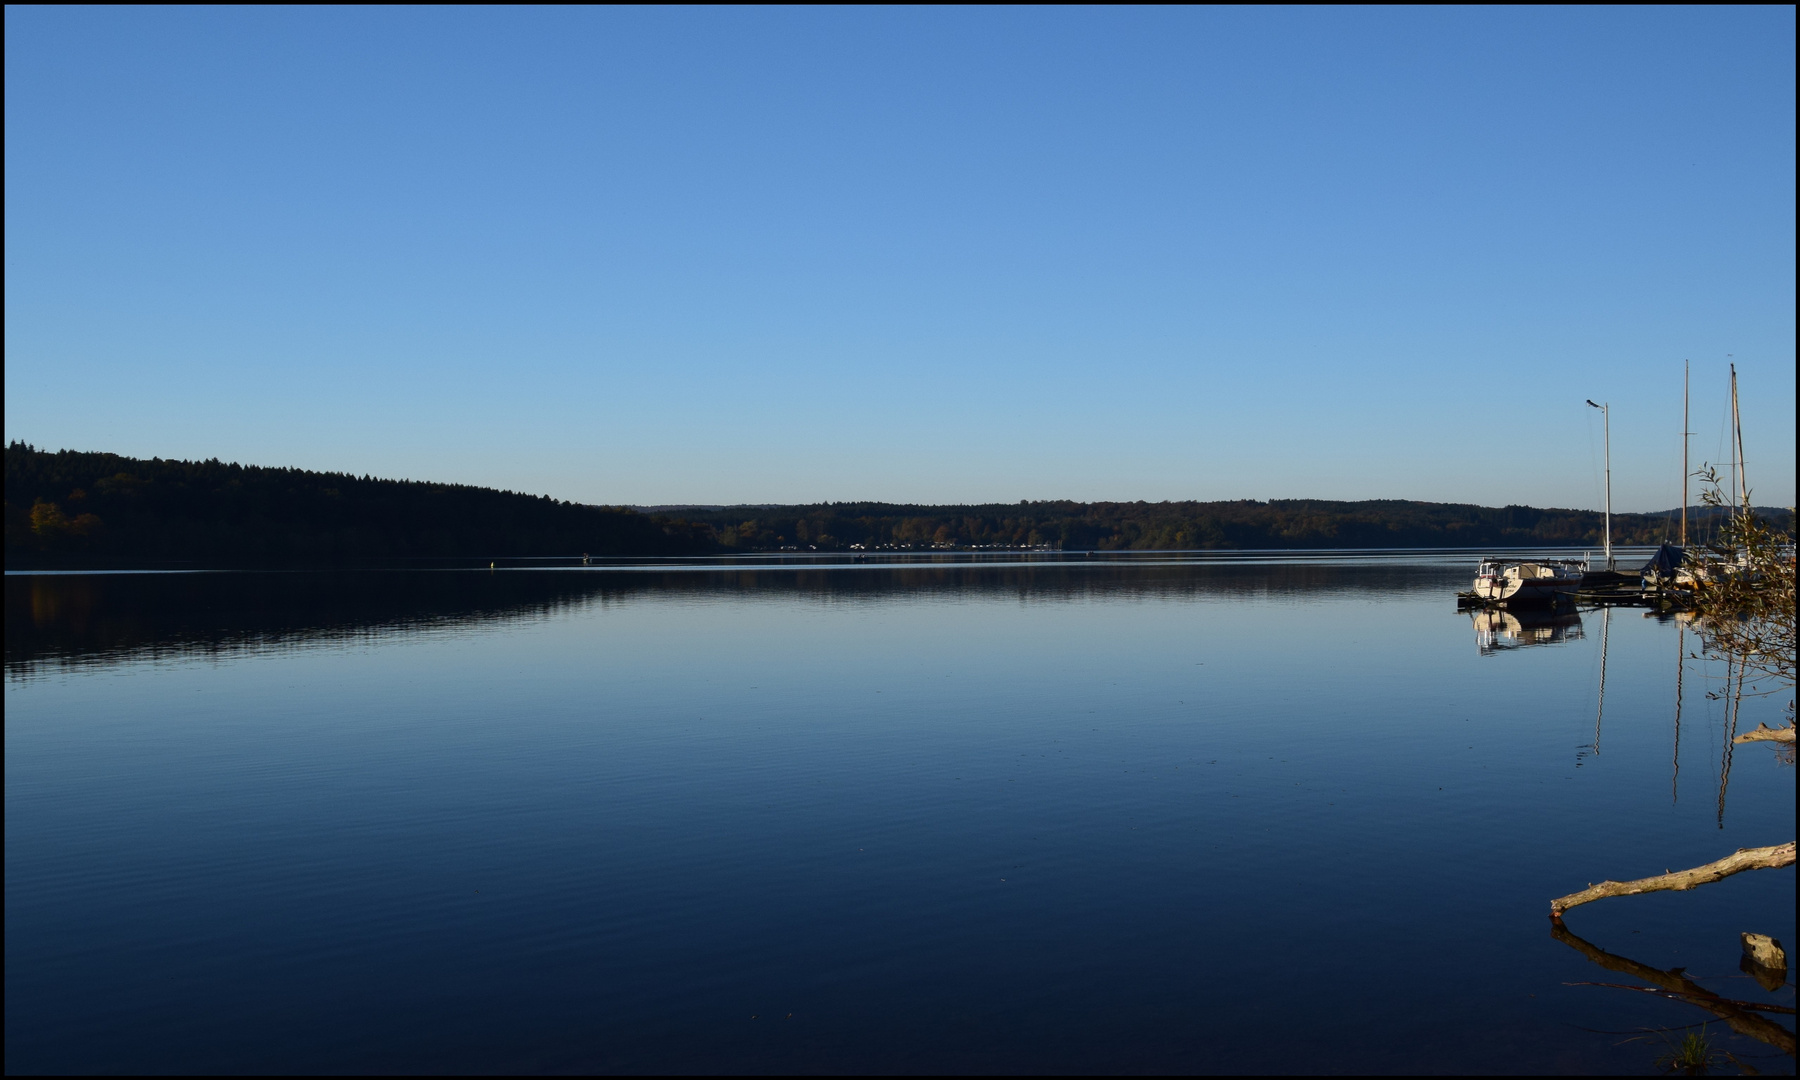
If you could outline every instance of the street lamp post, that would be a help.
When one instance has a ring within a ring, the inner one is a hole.
[[[1587,405],[1602,410],[1605,448],[1605,477],[1604,500],[1605,507],[1604,542],[1604,552],[1608,571],[1614,570],[1614,562],[1610,527],[1611,505],[1610,472],[1610,412],[1609,403],[1596,403],[1588,398]]]

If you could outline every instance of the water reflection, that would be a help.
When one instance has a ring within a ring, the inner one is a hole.
[[[1600,752],[1603,716],[1604,710],[1612,608],[1608,606],[1602,610],[1602,639],[1600,655],[1599,686],[1597,702],[1594,737],[1591,747],[1593,754],[1597,756]]]
[[[1717,824],[1720,829],[1724,828],[1725,807],[1740,713],[1745,687],[1745,668],[1742,658],[1727,654],[1726,689],[1713,693],[1725,696],[1725,722],[1720,764],[1717,809]]]
[[[1569,770],[1564,749],[1593,724],[1597,639],[1495,661],[1471,652],[1451,602],[1466,567],[1102,565],[626,568],[8,578],[8,908],[9,1071],[1113,1072],[1302,1072],[1356,1065],[1367,1072],[1613,1071],[1615,1039],[1587,1035],[1553,995],[1599,1005],[1592,1027],[1629,1027],[1643,995],[1562,988],[1566,979],[1613,979],[1540,934],[1544,895],[1590,877],[1597,857],[1661,869],[1672,853],[1764,842],[1765,823],[1792,813],[1792,774],[1739,768],[1727,833],[1699,800],[1668,812],[1668,644],[1676,628],[1624,617],[1606,691],[1615,711],[1605,769]],[[1296,1028],[1291,969],[1269,961],[1269,941],[1317,939],[1362,988]],[[1792,876],[1733,884],[1752,896],[1758,928],[1791,939]],[[1672,917],[1655,926],[1665,967],[1725,940],[1715,926]],[[106,664],[160,655],[232,662]]]
[[[518,574],[349,572],[345,573],[203,573],[7,576],[5,591],[5,662],[8,676],[27,676],[43,665],[75,665],[187,655],[216,655],[309,642],[343,641],[370,635],[529,617],[588,601],[590,592],[561,574]]]
[[[1685,623],[1679,623],[1677,638],[1677,662],[1674,707],[1672,762],[1671,781],[1671,805],[1678,805],[1678,788],[1680,765],[1680,742],[1685,670],[1686,666]]]
[[[1703,987],[1681,967],[1664,970],[1606,951],[1574,934],[1560,921],[1552,923],[1551,937],[1574,949],[1591,962],[1607,970],[1630,976],[1650,985],[1638,986],[1600,982],[1571,984],[1606,987],[1644,993],[1697,1006],[1725,1021],[1733,1031],[1772,1046],[1791,1056],[1796,1054],[1796,1034],[1768,1018],[1766,1014],[1796,1014],[1792,1007],[1725,997]],[[1776,993],[1786,988],[1783,983],[1766,988]]]
[[[1554,644],[1580,639],[1584,636],[1580,615],[1573,610],[1544,609],[1511,611],[1490,609],[1480,609],[1471,613],[1479,652],[1484,656],[1525,647]]]
[[[5,665],[10,677],[28,677],[42,668],[190,655],[215,655],[549,617],[570,609],[658,598],[874,603],[1003,596],[1025,603],[1102,600],[1263,599],[1351,592],[1375,601],[1442,588],[1455,569],[1385,564],[1349,565],[1303,562],[1292,564],[1067,562],[998,566],[982,563],[819,565],[771,563],[713,568],[679,567],[323,571],[9,575],[6,579]]]

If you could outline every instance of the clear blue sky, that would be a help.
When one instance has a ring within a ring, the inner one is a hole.
[[[1621,509],[1663,509],[1678,499],[1681,360],[1695,361],[1695,460],[1721,457],[1727,353],[1742,371],[1750,477],[1760,502],[1792,503],[1795,489],[1795,9],[222,10],[6,8],[5,437],[43,445],[487,484],[607,503],[1364,497],[1597,506],[1598,421],[1584,397],[1614,403],[1615,500]]]

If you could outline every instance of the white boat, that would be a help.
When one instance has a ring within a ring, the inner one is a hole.
[[[1473,588],[1474,599],[1483,603],[1503,603],[1509,606],[1548,604],[1571,598],[1578,588],[1587,568],[1583,563],[1571,560],[1511,561],[1486,557],[1479,564]]]

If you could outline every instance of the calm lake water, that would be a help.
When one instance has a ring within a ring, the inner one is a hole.
[[[1676,728],[1678,655],[1699,645],[1678,623],[1622,609],[1551,627],[1482,626],[1453,608],[1470,556],[1348,557],[682,567],[11,576],[6,577],[6,1065],[8,1072],[535,1071],[1649,1072],[1690,1023],[1763,1072],[1793,1073],[1794,1058],[1678,1001],[1589,983],[1640,984],[1551,933],[1548,900],[1598,880],[1660,873],[1795,836],[1795,771],[1766,743],[1729,748],[1723,663],[1688,660]],[[1795,874],[1751,872],[1693,892],[1604,901],[1569,913],[1568,929],[1595,948],[1661,969],[1680,967],[1721,995],[1793,1008],[1793,986],[1768,991],[1738,970],[1741,930],[1795,942]],[[1778,722],[1784,697],[1744,700],[1738,727]]]

